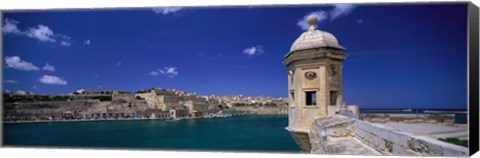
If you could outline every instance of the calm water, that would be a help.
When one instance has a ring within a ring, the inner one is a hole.
[[[285,116],[240,116],[238,117],[184,120],[173,122],[158,120],[112,121],[88,122],[44,123],[4,124],[4,145],[11,146],[60,147],[103,148],[153,149],[172,150],[239,151],[270,152],[301,152],[288,132],[284,129],[287,125],[288,118]]]

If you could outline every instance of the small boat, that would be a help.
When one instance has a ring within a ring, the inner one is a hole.
[[[172,122],[181,120],[178,118],[171,118],[166,120],[166,121]]]

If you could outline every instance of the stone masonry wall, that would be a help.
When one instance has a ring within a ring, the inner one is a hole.
[[[427,137],[421,136],[417,136],[410,133],[400,132],[390,128],[384,126],[363,121],[356,119],[354,124],[355,132],[355,137],[357,139],[385,155],[398,155],[405,156],[403,155],[414,156],[468,156],[468,148],[463,147],[447,143]]]

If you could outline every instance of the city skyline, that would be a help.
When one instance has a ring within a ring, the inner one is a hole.
[[[2,18],[4,90],[15,91],[19,90],[30,91],[37,94],[65,94],[81,89],[92,90],[111,89],[133,91],[155,87],[180,90],[205,95],[233,95],[287,97],[287,72],[282,62],[292,43],[306,28],[306,17],[313,14],[319,18],[318,28],[333,34],[346,49],[345,53],[349,55],[344,64],[344,101],[350,104],[369,105],[373,107],[415,107],[466,108],[467,84],[467,4],[417,4],[412,5],[332,5],[284,7],[279,6],[229,7],[185,7],[101,10],[82,10],[29,12],[6,12]]]

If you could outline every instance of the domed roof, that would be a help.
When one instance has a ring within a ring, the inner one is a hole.
[[[294,51],[324,47],[331,47],[344,50],[345,48],[339,45],[338,41],[337,40],[331,33],[319,30],[316,29],[317,17],[315,16],[311,16],[308,18],[308,22],[310,26],[309,30],[301,34],[300,37],[295,40],[290,49],[290,53]]]

